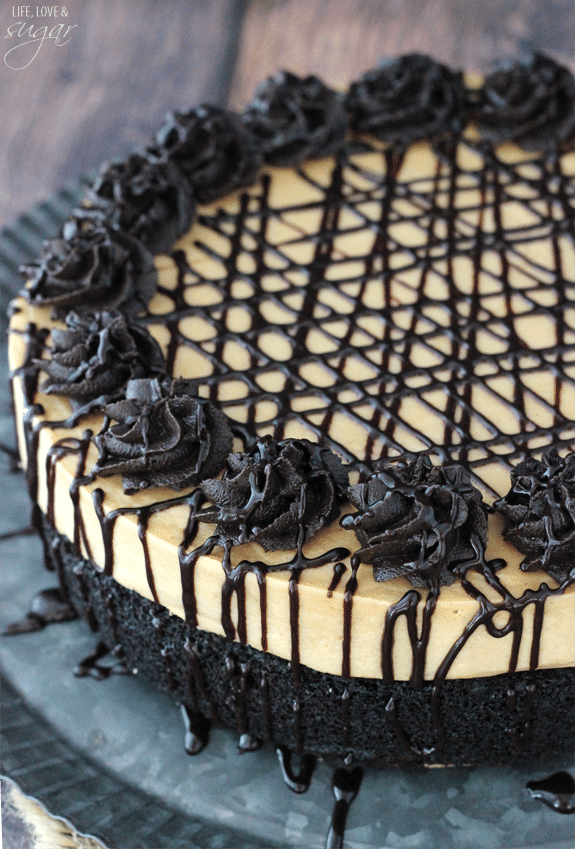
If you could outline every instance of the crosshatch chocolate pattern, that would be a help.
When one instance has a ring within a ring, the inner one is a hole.
[[[575,311],[571,304],[575,288],[574,197],[575,153],[529,157],[515,149],[484,150],[467,142],[437,156],[427,144],[384,150],[362,144],[344,149],[326,170],[324,162],[306,164],[294,172],[266,171],[253,188],[201,209],[196,224],[168,256],[158,257],[160,283],[144,319],[164,349],[170,374],[196,380],[199,394],[210,398],[236,422],[236,432],[250,445],[256,435],[271,433],[277,438],[308,437],[332,447],[356,468],[410,451],[435,452],[466,465],[487,494],[503,494],[509,486],[509,469],[527,453],[574,448]],[[424,750],[408,745],[410,759],[445,763],[445,741],[454,730],[438,708],[449,667],[471,634],[483,624],[493,638],[514,633],[508,675],[516,674],[524,607],[536,605],[528,672],[537,672],[545,599],[565,592],[572,579],[551,591],[546,583],[516,598],[500,586],[494,572],[501,564],[478,556],[476,568],[501,597],[494,603],[464,580],[464,591],[478,600],[480,609],[449,650],[433,680],[424,681],[422,664],[436,598],[431,593],[423,605],[424,633],[419,641],[414,626],[419,593],[410,592],[389,611],[382,640],[382,679],[371,687],[392,685],[403,692],[385,653],[398,618],[411,620],[412,688],[426,689],[432,725]],[[114,577],[114,527],[119,515],[135,513],[151,597],[158,602],[146,532],[151,515],[181,504],[191,508],[179,551],[185,621],[177,617],[177,631],[198,637],[194,575],[197,557],[218,543],[213,537],[196,547],[198,493],[106,511],[103,489],[92,493],[104,543],[103,577]],[[79,489],[96,481],[86,464],[92,431],[55,442],[46,457],[47,522],[54,523],[54,485],[58,458],[70,453],[79,458],[72,488],[75,553],[91,555],[79,503]],[[266,632],[266,565],[244,561],[233,568],[223,551],[222,623],[229,621],[229,597],[236,593],[238,609],[237,639],[246,646],[243,575],[252,568],[258,576],[263,636]],[[289,584],[291,660],[279,664],[301,697],[292,700],[299,730],[307,667],[300,665],[298,578],[303,564],[299,547],[294,558],[280,568],[293,568]],[[75,427],[80,421],[32,423],[37,374],[24,366],[30,491],[36,501],[38,440],[42,428]],[[351,619],[359,562],[353,557],[343,601],[342,681],[372,680],[350,677]],[[340,747],[347,748],[347,699],[333,707],[340,718]],[[318,751],[317,740],[299,733],[288,744],[300,751]],[[87,580],[78,572],[82,603],[75,606],[91,619]],[[405,734],[388,694],[386,711],[398,740]],[[369,750],[358,737],[352,746],[359,759],[386,756]],[[29,328],[27,363],[44,340]],[[348,553],[337,549],[324,553],[322,562],[336,565]],[[54,562],[64,587],[73,595],[62,557]],[[546,694],[542,685],[527,706],[536,713]],[[508,624],[498,628],[492,618],[504,609],[510,614]],[[56,552],[56,541],[42,528],[48,551]],[[511,746],[520,758],[528,748],[522,739]],[[289,202],[281,191],[282,173],[289,187]],[[196,687],[187,674],[190,703]],[[527,713],[525,739],[534,732]],[[540,670],[542,680],[554,676],[550,670]],[[163,649],[161,665],[172,669]],[[234,623],[225,633],[233,640]]]
[[[300,167],[294,201],[283,205],[268,174],[224,210],[219,204],[201,212],[190,242],[173,254],[174,267],[165,268],[147,321],[153,333],[156,315],[169,330],[168,370],[179,375],[179,347],[190,347],[195,354],[185,376],[198,379],[199,390],[252,432],[320,439],[353,464],[435,448],[468,467],[488,496],[500,495],[511,467],[522,457],[551,447],[566,448],[575,446],[575,246],[575,153],[545,157],[463,144],[449,155],[435,156],[426,145],[378,151],[366,144],[345,148],[334,161],[327,184],[320,182],[314,162]],[[430,176],[416,176],[414,167],[423,157]],[[304,212],[304,225],[293,220]]]

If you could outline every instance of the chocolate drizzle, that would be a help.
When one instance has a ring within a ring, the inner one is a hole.
[[[191,755],[197,755],[204,749],[209,740],[210,721],[202,715],[181,704],[181,712],[184,723],[185,731],[185,737],[184,744],[186,752]]]
[[[106,644],[101,641],[90,654],[80,661],[74,670],[75,677],[91,677],[97,680],[105,680],[115,674],[126,675],[133,674],[133,671],[127,668],[121,657],[113,655],[109,659],[110,650]],[[101,663],[104,658],[108,657],[109,662]]]
[[[2,636],[11,636],[41,630],[49,624],[73,620],[77,618],[77,614],[63,594],[61,588],[57,587],[44,590],[35,595],[31,602],[29,612],[21,619],[8,625],[2,633]]]
[[[291,658],[295,685],[299,687],[299,597],[297,585],[302,571],[309,568],[315,568],[344,559],[349,555],[348,549],[338,548],[329,550],[321,555],[309,559],[302,550],[306,539],[306,525],[307,483],[302,483],[296,519],[298,532],[296,552],[290,561],[273,565],[257,561],[240,560],[234,567],[231,557],[233,542],[217,533],[208,538],[203,544],[186,555],[180,550],[180,562],[182,573],[183,601],[187,622],[195,621],[196,607],[193,591],[193,570],[199,556],[210,554],[217,546],[223,549],[222,566],[224,573],[224,582],[222,586],[222,627],[227,638],[233,640],[236,636],[243,645],[247,642],[247,625],[245,605],[245,577],[248,571],[256,572],[261,593],[265,586],[266,573],[289,570],[290,574],[289,591],[291,645]],[[261,614],[262,645],[267,645],[267,617],[265,601],[262,595]],[[237,600],[238,617],[237,632],[232,617],[232,598],[235,593]],[[202,515],[194,511],[192,525]],[[196,496],[195,504],[199,503]]]
[[[365,474],[374,459],[409,458],[408,451],[442,455],[444,463],[461,463],[482,489],[497,495],[493,469],[512,468],[531,452],[554,443],[562,453],[573,448],[571,394],[573,390],[571,306],[575,293],[566,264],[574,245],[573,180],[557,154],[513,162],[488,147],[467,142],[479,166],[464,168],[455,150],[444,150],[428,180],[405,176],[402,168],[410,152],[400,145],[382,152],[367,142],[348,144],[338,152],[326,185],[302,164],[297,174],[315,199],[278,208],[267,173],[238,199],[237,210],[203,210],[193,251],[221,270],[210,277],[182,251],[173,254],[175,287],[158,286],[165,312],[152,311],[134,286],[150,270],[138,244],[91,222],[70,222],[64,238],[51,245],[33,272],[30,301],[67,308],[85,299],[100,306],[101,296],[143,311],[142,320],[152,331],[158,323],[168,330],[167,370],[174,374],[180,348],[189,348],[195,365],[192,388],[238,420],[236,431],[247,453],[266,434],[281,443],[297,427]],[[155,512],[186,504],[190,513],[179,551],[185,615],[190,627],[198,626],[193,572],[199,557],[220,548],[223,570],[221,618],[226,637],[246,644],[245,583],[248,571],[255,573],[260,591],[262,648],[267,649],[266,574],[288,569],[292,667],[296,689],[301,685],[298,582],[303,569],[339,562],[348,552],[338,547],[317,558],[305,556],[307,482],[299,488],[293,558],[276,566],[243,560],[232,544],[245,539],[224,534],[224,521],[202,545],[195,543],[205,496],[198,492],[137,507],[108,510],[102,489],[92,493],[104,540],[106,576],[114,573],[114,528],[119,515],[135,514],[152,598],[158,598],[147,546],[148,523]],[[494,640],[512,635],[510,670],[517,668],[525,609],[535,607],[530,669],[537,669],[546,600],[564,592],[572,583],[571,573],[561,572],[553,590],[545,583],[516,597],[496,576],[503,562],[485,559],[483,530],[474,526],[465,550],[450,561],[450,572],[479,607],[436,670],[430,707],[437,738],[427,747],[413,746],[401,726],[401,706],[390,698],[385,714],[402,746],[417,760],[440,751],[445,734],[439,711],[439,689],[472,634],[482,626]],[[168,125],[150,158],[179,161],[200,193],[203,179],[207,199],[243,182],[250,172],[244,150],[230,184],[222,179],[237,141],[212,158],[214,138],[206,139],[198,162],[183,163],[194,152],[190,139],[221,117],[206,110]],[[412,652],[411,685],[423,687],[430,626],[437,600],[438,584],[432,580],[429,592],[410,590],[389,611],[381,635],[382,679],[393,682],[393,646],[396,623],[405,616]],[[38,439],[41,428],[75,427],[90,411],[89,404],[66,422],[33,422],[44,410],[34,403],[44,334],[30,326],[26,362],[16,375],[23,378],[29,490],[35,503],[38,495]],[[53,517],[56,464],[68,453],[79,457],[72,495],[76,520],[75,548],[90,554],[79,505],[80,488],[93,483],[101,467],[85,475],[90,435],[81,439],[58,440],[47,457],[48,515]],[[350,677],[353,602],[361,560],[356,553],[344,591],[342,676]],[[524,746],[530,729],[529,693],[522,702],[510,693],[508,711],[520,714],[519,723],[509,724],[515,748]],[[292,704],[297,747],[303,752],[305,700],[298,695]],[[528,222],[517,228],[507,225],[507,204],[523,204]],[[192,648],[186,656],[190,685],[201,689],[201,669]],[[528,317],[540,319],[547,332],[530,351]],[[234,669],[239,718],[242,714],[242,686],[250,672]],[[345,246],[356,231],[369,234],[361,255]],[[293,222],[295,212],[319,219],[318,230]],[[341,697],[343,735],[349,737],[349,698]],[[487,399],[496,405],[505,424],[498,426],[484,410]],[[349,791],[338,786],[339,819],[347,812]],[[537,389],[537,379],[551,375],[551,393]],[[381,169],[366,164],[366,152],[381,157]],[[413,227],[419,238],[404,241],[403,224]],[[549,246],[551,253],[545,264],[533,255]],[[108,415],[97,438],[113,430]],[[265,735],[272,737],[272,715],[268,709]],[[199,337],[189,327],[199,321],[206,335]],[[477,577],[489,584],[489,597],[477,586]],[[507,614],[505,625],[495,625],[496,614]],[[303,258],[294,255],[295,244],[305,247]],[[234,594],[237,602],[237,622],[231,617]],[[434,425],[427,430],[419,419],[427,417]],[[328,589],[335,592],[341,569]],[[166,676],[173,660],[165,654]],[[118,262],[127,273],[118,280]],[[243,719],[239,736],[249,733]],[[258,683],[269,696],[267,680]],[[458,275],[462,263],[470,273]]]
[[[343,849],[343,841],[346,822],[349,810],[360,789],[363,777],[363,770],[357,766],[349,770],[341,768],[335,770],[332,781],[332,788],[336,801],[333,809],[331,825],[326,842],[326,849]]]
[[[571,775],[564,771],[559,771],[541,780],[533,780],[528,782],[526,787],[530,794],[531,798],[539,800],[556,812],[563,814],[575,814],[575,804],[569,800],[575,795],[575,781]]]
[[[284,747],[278,747],[276,751],[280,765],[282,776],[286,784],[293,793],[300,794],[307,792],[316,766],[317,761],[316,757],[310,754],[305,754],[301,756],[299,769],[296,774],[292,767],[292,752]]]

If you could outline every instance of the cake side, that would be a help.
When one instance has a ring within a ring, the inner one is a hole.
[[[426,143],[410,147],[391,181],[389,152],[367,144],[303,167],[296,175],[287,169],[269,169],[253,189],[200,209],[196,225],[175,247],[183,253],[156,257],[160,286],[148,309],[146,323],[162,347],[174,376],[194,377],[198,388],[242,427],[280,437],[324,439],[354,465],[385,452],[439,449],[466,463],[485,490],[502,496],[508,486],[507,469],[520,452],[559,438],[569,448],[573,402],[572,308],[563,299],[575,280],[574,244],[563,219],[544,215],[531,183],[547,159],[507,146],[490,169],[473,144],[461,143],[452,162],[441,161]],[[193,508],[169,489],[124,496],[117,477],[79,485],[77,506],[69,495],[81,458],[84,476],[97,462],[96,446],[84,440],[85,429],[101,430],[101,419],[87,417],[74,429],[39,428],[39,503],[61,532],[77,539],[78,549],[128,587],[184,618],[179,551]],[[531,667],[535,642],[541,668],[575,664],[575,641],[557,642],[555,633],[570,634],[575,591],[541,593],[542,573],[521,573],[518,553],[501,538],[499,519],[491,516],[488,558],[504,557],[509,565],[497,575],[501,586],[489,590],[479,575],[475,581],[481,595],[497,605],[489,616],[502,628],[506,606],[532,591],[517,607],[523,630],[518,650],[512,629],[495,637],[476,621],[481,602],[458,583],[442,589],[433,617],[425,663],[425,679],[432,680],[453,646],[465,634],[465,646],[450,663],[445,677],[472,677]],[[353,600],[349,601],[350,559],[342,557],[330,564],[303,571],[297,582],[299,661],[322,672],[380,678],[386,614],[411,588],[405,579],[377,583],[369,566],[359,565]],[[265,576],[265,613],[262,617],[262,584],[253,568],[244,574],[240,591],[245,612],[238,618],[236,590],[228,602],[234,637],[290,660],[294,654],[289,571],[270,573]],[[222,635],[222,556],[218,549],[194,562],[195,614],[198,626]],[[49,310],[21,302],[12,322],[12,364],[17,370],[25,360],[28,323],[50,328]],[[412,678],[415,654],[404,615],[394,621],[393,675],[400,681]],[[355,551],[355,536],[334,524],[305,547],[308,558],[339,547]],[[39,393],[36,398],[52,421],[67,420],[72,412],[65,398]],[[260,546],[247,544],[231,551],[231,564],[262,562]],[[206,542],[213,529],[202,523],[185,542],[188,554]],[[575,153],[565,153],[556,165],[568,188],[575,172]],[[106,553],[98,512],[103,516],[118,510]],[[267,552],[266,563],[276,568],[290,559],[282,552]],[[546,608],[540,637],[534,638],[535,608]],[[322,223],[327,196],[339,222]],[[384,215],[389,243],[385,250],[377,245]],[[546,206],[564,215],[565,204],[560,195]],[[347,568],[329,594],[338,561]],[[95,508],[92,490],[105,493]],[[421,617],[427,590],[419,591]],[[526,353],[528,336],[539,346]],[[500,182],[506,189],[502,198],[494,190]]]
[[[122,587],[76,555],[69,541],[44,520],[41,532],[50,552],[51,564],[59,572],[71,602],[127,669],[135,669],[185,707],[188,752],[193,755],[205,745],[210,722],[222,723],[238,732],[240,750],[257,747],[262,740],[300,754],[305,753],[388,766],[410,767],[437,764],[460,765],[518,763],[561,754],[572,748],[574,713],[572,694],[575,681],[575,669],[543,669],[470,679],[447,680],[438,688],[431,681],[416,689],[407,681],[392,682],[369,678],[344,678],[301,667],[297,687],[290,661],[200,629],[190,629],[181,618],[169,614],[166,609]]]
[[[84,204],[66,222],[59,237],[47,243],[11,316],[10,349],[16,416],[36,523],[65,596],[122,662],[145,672],[183,706],[191,751],[201,748],[209,717],[237,728],[243,750],[265,739],[297,751],[398,764],[497,763],[558,752],[572,741],[575,596],[573,494],[575,476],[575,166],[572,83],[551,60],[535,56],[531,65],[466,89],[462,75],[416,54],[366,74],[344,98],[314,79],[282,74],[267,82],[242,117],[207,106],[172,116],[144,153],[104,168]],[[390,75],[399,69],[411,79],[407,91],[434,92],[413,104],[412,119],[388,101]],[[500,91],[517,73],[531,93],[519,119]],[[539,102],[538,74],[557,77],[545,105]]]

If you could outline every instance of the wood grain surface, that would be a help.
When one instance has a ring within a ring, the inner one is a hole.
[[[168,109],[189,107],[205,100],[241,107],[249,100],[257,83],[280,67],[323,76],[331,85],[342,87],[383,57],[410,51],[423,51],[455,66],[481,72],[489,71],[499,60],[523,55],[534,49],[546,51],[575,70],[575,2],[567,0],[324,0],[72,0],[65,23],[75,26],[66,45],[58,46],[47,38],[29,66],[17,71],[0,62],[0,227],[82,173],[90,172],[105,158],[118,157],[147,140]],[[0,0],[1,57],[18,42],[16,36],[7,37],[8,28],[21,20],[36,30],[46,19],[19,17],[19,6]]]
[[[76,26],[68,43],[60,47],[46,40],[29,66],[21,70],[9,69],[3,60],[0,64],[0,225],[5,225],[14,217],[76,177],[97,167],[104,158],[119,157],[147,141],[169,108],[192,106],[203,100],[219,103],[226,102],[244,4],[239,0],[172,0],[164,3],[151,0],[72,0],[67,21]],[[0,5],[0,30],[4,37],[8,26],[25,18],[12,16],[12,5],[2,1]],[[0,40],[1,56],[17,39]],[[31,21],[36,30],[43,22],[35,18]]]
[[[316,73],[334,86],[343,87],[382,58],[414,51],[426,53],[453,66],[484,74],[503,60],[529,54],[533,49],[546,51],[575,70],[575,3],[571,0],[417,0],[269,0],[252,0],[246,11],[230,99],[234,105],[241,105],[248,100],[256,83],[282,66],[299,73]]]

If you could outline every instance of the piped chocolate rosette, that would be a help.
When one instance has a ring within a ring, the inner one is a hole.
[[[226,473],[222,479],[202,481],[201,488],[205,496],[215,506],[202,512],[201,519],[216,525],[216,534],[223,540],[228,540],[237,545],[251,541],[257,542],[267,551],[295,549],[298,544],[299,528],[303,527],[305,543],[320,529],[335,519],[348,483],[348,473],[337,456],[330,450],[305,440],[288,439],[278,443],[269,436],[255,442],[250,451],[228,456]]]
[[[461,72],[457,72],[425,55],[414,53],[383,62],[379,67],[368,72],[358,81],[351,85],[346,98],[346,107],[350,117],[350,125],[355,132],[369,134],[384,142],[406,144],[422,138],[437,140],[449,137],[455,138],[461,134],[467,117],[466,92]]]
[[[575,453],[563,458],[554,450],[543,455],[541,460],[530,458],[521,462],[511,473],[511,487],[507,495],[495,502],[494,507],[505,517],[504,537],[526,556],[521,566],[522,571],[544,570],[560,584],[570,577],[575,578]]]
[[[104,399],[121,391],[129,380],[162,375],[165,368],[163,354],[157,342],[145,328],[131,321],[118,310],[105,310],[100,312],[68,313],[65,319],[66,329],[53,328],[50,333],[52,344],[49,350],[49,358],[35,361],[48,375],[40,389],[49,394],[58,394],[68,397],[74,405],[81,406],[100,397]]]
[[[315,76],[300,77],[286,71],[281,71],[274,77],[269,78],[257,88],[254,99],[247,108],[243,117],[244,123],[259,141],[266,163],[288,167],[304,160],[327,155],[336,151],[343,143],[347,125],[347,118],[342,96],[328,87]]]
[[[173,162],[151,162],[142,154],[133,154],[124,161],[104,165],[88,194],[89,206],[81,211],[85,217],[101,220],[114,229],[127,234],[142,241],[152,253],[169,250],[178,237],[188,229],[192,222],[195,210],[195,200],[191,186],[179,167]]]
[[[362,546],[357,555],[360,561],[373,566],[375,581],[383,581],[402,576],[408,579],[414,587],[435,587],[453,584],[456,575],[464,574],[466,564],[475,562],[478,548],[484,550],[487,539],[487,514],[481,493],[471,483],[464,469],[456,465],[433,466],[427,454],[409,461],[385,464],[363,482],[348,489],[349,499],[359,512],[345,515],[340,523],[345,528],[354,530]]]
[[[192,188],[194,197],[201,203],[207,203],[230,192],[239,187],[252,184],[262,163],[262,151],[257,139],[242,122],[239,116],[231,111],[205,104],[186,112],[177,111],[168,115],[164,124],[146,149],[146,155],[152,164],[174,163],[183,170]]]
[[[192,381],[181,379],[160,381],[153,378],[132,380],[127,383],[125,399],[106,406],[105,412],[115,423],[104,430],[94,439],[101,453],[93,472],[104,477],[121,473],[125,493],[130,494],[155,486],[168,486],[178,490],[197,484],[201,479],[217,472],[222,468],[232,446],[232,435],[226,416],[204,399],[197,398]]]
[[[572,74],[549,57],[536,53],[528,59],[508,65],[487,76],[482,87],[476,92],[471,92],[472,108],[472,118],[476,120],[483,142],[494,144],[509,140],[514,141],[527,150],[536,150],[563,143],[573,138],[575,131],[575,81]]]
[[[58,315],[65,315],[71,308],[77,311],[119,308],[131,314],[141,312],[156,291],[157,275],[152,255],[140,241],[114,229],[101,220],[81,221],[74,216],[64,225],[61,237],[44,242],[41,258],[35,263],[21,269],[30,282],[25,294],[32,304],[53,307]]]

